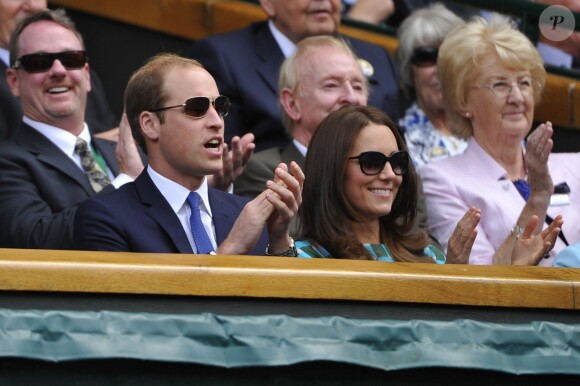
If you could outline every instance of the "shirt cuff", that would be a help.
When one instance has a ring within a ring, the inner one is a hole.
[[[121,173],[112,180],[112,185],[117,189],[127,183],[135,181],[134,180],[134,179],[128,175],[124,173]]]

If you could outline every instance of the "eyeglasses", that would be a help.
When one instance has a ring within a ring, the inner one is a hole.
[[[427,67],[436,65],[437,63],[438,52],[439,48],[437,47],[416,47],[413,51],[411,58],[411,63],[418,67]]]
[[[34,73],[45,72],[51,69],[55,60],[59,60],[66,69],[70,70],[82,68],[87,63],[88,59],[85,51],[63,51],[65,52],[53,53],[37,53],[24,55],[17,59],[12,67],[15,69],[21,68],[30,73]]]
[[[479,88],[488,89],[494,93],[498,98],[507,98],[510,94],[514,88],[514,84],[520,91],[523,96],[530,96],[534,94],[534,89],[540,87],[539,83],[537,83],[530,79],[526,79],[516,82],[498,81],[493,83],[489,85],[478,86],[474,86],[474,88]]]
[[[228,113],[231,105],[230,99],[226,96],[219,96],[212,98],[214,99],[204,96],[197,96],[188,99],[182,104],[154,109],[148,110],[151,112],[156,112],[179,107],[184,107],[184,112],[185,114],[195,118],[200,118],[204,117],[209,109],[211,104],[221,117],[225,117]]]
[[[408,168],[409,158],[408,153],[404,151],[399,151],[392,153],[389,157],[380,152],[375,151],[361,152],[358,156],[348,158],[348,160],[358,159],[360,167],[362,173],[368,175],[377,175],[383,170],[387,162],[390,163],[393,172],[397,175],[401,175],[405,174]]]

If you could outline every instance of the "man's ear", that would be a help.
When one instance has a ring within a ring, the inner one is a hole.
[[[153,142],[157,141],[159,137],[160,126],[161,124],[159,119],[155,113],[147,111],[142,111],[139,117],[139,122],[142,134],[147,139]]]
[[[8,68],[6,71],[6,80],[12,93],[15,97],[19,97],[20,96],[19,89],[19,81],[17,76],[16,73],[17,70],[12,68]]]
[[[262,8],[267,15],[269,19],[273,19],[276,15],[275,10],[270,0],[260,0],[260,4]],[[292,0],[284,0],[287,1],[294,1]]]
[[[299,105],[297,102],[297,98],[295,98],[295,93],[291,90],[287,88],[281,89],[279,100],[281,106],[289,117],[294,121],[298,120],[301,116],[301,110]]]

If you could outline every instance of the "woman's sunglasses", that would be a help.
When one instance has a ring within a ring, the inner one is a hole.
[[[438,47],[416,47],[413,51],[411,58],[411,63],[418,67],[426,67],[433,66],[437,64],[438,51]]]
[[[53,53],[39,53],[24,55],[16,60],[13,66],[16,69],[21,68],[30,73],[34,73],[45,72],[51,69],[55,60],[59,60],[64,67],[69,70],[80,69],[87,63],[88,59],[85,51],[63,51],[65,52]]]
[[[364,175],[377,175],[383,170],[387,162],[390,163],[393,172],[397,175],[401,175],[405,174],[408,168],[409,158],[407,151],[399,151],[392,153],[389,157],[380,152],[375,151],[361,152],[358,156],[348,158],[349,160],[358,159],[361,171]]]
[[[221,117],[225,117],[228,113],[231,105],[230,99],[226,96],[218,96],[212,99],[205,96],[197,96],[188,99],[182,104],[148,110],[151,112],[156,112],[179,107],[184,107],[184,112],[185,114],[195,118],[201,118],[206,115],[206,114],[211,104]]]

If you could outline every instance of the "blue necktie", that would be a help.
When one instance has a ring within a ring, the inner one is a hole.
[[[531,189],[527,181],[523,179],[518,179],[512,181],[516,188],[520,194],[524,199],[526,201],[528,200],[530,195]]]
[[[188,203],[191,209],[190,223],[191,227],[192,235],[196,245],[198,254],[209,254],[214,249],[210,240],[206,232],[201,219],[199,206],[200,198],[199,194],[195,192],[190,192],[187,198]]]

